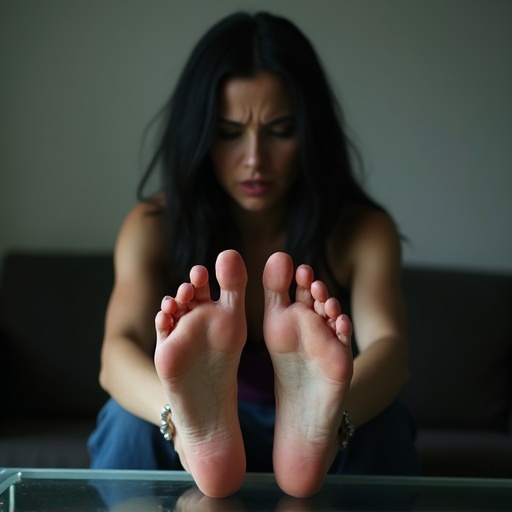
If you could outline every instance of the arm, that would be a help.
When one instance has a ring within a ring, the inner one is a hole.
[[[166,401],[165,395],[155,369],[153,359],[154,346],[156,337],[154,320],[164,293],[163,286],[164,278],[165,238],[162,218],[148,214],[150,209],[149,205],[142,204],[135,207],[128,216],[121,229],[116,245],[114,256],[115,280],[106,315],[105,332],[101,356],[100,384],[111,396],[130,412],[155,424],[159,424],[161,408]]]
[[[398,395],[409,379],[408,352],[406,333],[405,309],[400,288],[401,253],[399,236],[392,221],[384,214],[373,212],[365,215],[349,245],[349,277],[352,299],[352,320],[360,355],[354,359],[354,372],[350,390],[346,400],[346,407],[355,426],[366,423],[388,406]]]

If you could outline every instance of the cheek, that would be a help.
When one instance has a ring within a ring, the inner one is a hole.
[[[231,149],[221,146],[212,148],[211,153],[211,157],[214,168],[218,176],[224,175],[230,171],[236,164],[237,157],[236,152]]]
[[[214,174],[218,182],[224,190],[228,190],[231,181],[232,181],[234,165],[232,152],[224,150],[225,148],[212,149],[212,150],[210,154],[213,167]]]

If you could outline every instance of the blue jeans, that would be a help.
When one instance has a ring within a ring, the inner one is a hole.
[[[110,399],[99,413],[97,427],[90,437],[88,443],[92,469],[119,469],[178,470],[183,469],[171,442],[165,440],[157,427],[133,415],[120,406],[116,401]],[[357,429],[347,448],[338,454],[329,472],[339,474],[408,475],[418,475],[420,471],[419,460],[414,445],[414,427],[408,413],[398,400],[374,419]],[[272,472],[272,453],[275,413],[275,405],[239,401],[239,417],[247,456],[247,472]]]

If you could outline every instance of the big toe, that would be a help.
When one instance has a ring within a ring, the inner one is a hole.
[[[266,291],[282,293],[287,293],[293,278],[293,262],[290,256],[283,252],[278,252],[271,255],[267,261],[263,273],[263,285]]]
[[[236,250],[227,250],[220,253],[216,262],[216,274],[221,290],[233,292],[244,292],[248,280],[246,268],[241,256]]]

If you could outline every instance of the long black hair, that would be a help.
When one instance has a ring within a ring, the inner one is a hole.
[[[367,196],[355,178],[352,167],[353,154],[350,143],[343,129],[342,114],[314,48],[298,28],[288,20],[266,13],[249,14],[237,13],[223,19],[212,27],[195,46],[165,110],[166,120],[158,147],[139,186],[139,198],[143,200],[143,190],[151,174],[160,166],[166,201],[164,210],[169,226],[171,269],[176,283],[184,279],[192,265],[200,263],[212,270],[217,253],[228,248],[237,248],[237,237],[231,220],[227,195],[216,180],[209,153],[216,118],[219,88],[226,79],[232,77],[250,77],[259,72],[270,72],[283,81],[292,99],[298,140],[300,169],[299,176],[290,192],[290,208],[287,221],[287,251],[297,263],[307,263],[329,269],[326,254],[326,242],[341,209],[348,201],[361,202],[382,209]]]

